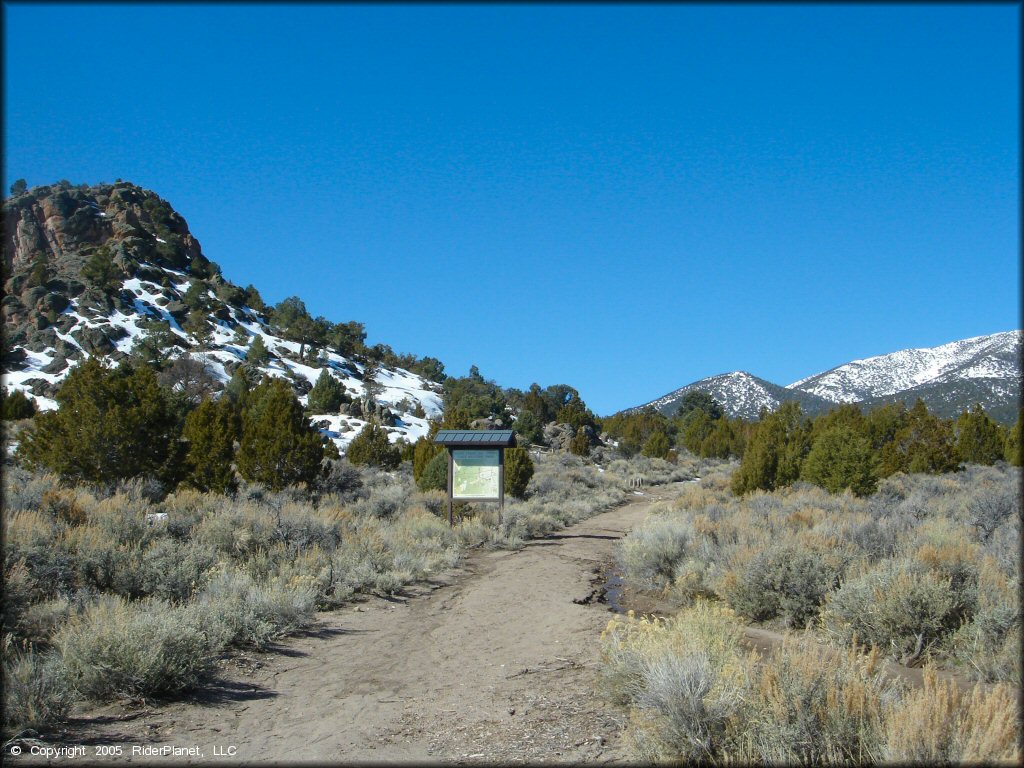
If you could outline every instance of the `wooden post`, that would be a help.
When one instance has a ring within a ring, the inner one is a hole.
[[[504,500],[504,477],[505,465],[504,458],[505,448],[500,446],[499,451],[499,516],[498,521],[500,529],[503,520]]]
[[[448,493],[448,520],[450,527],[454,527],[453,515],[453,448],[447,447],[448,457],[447,489]]]

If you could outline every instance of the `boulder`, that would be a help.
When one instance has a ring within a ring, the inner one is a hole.
[[[174,300],[167,303],[165,307],[166,311],[173,316],[176,320],[181,321],[187,317],[189,311],[187,306],[180,301]]]
[[[86,326],[80,326],[72,335],[79,343],[85,351],[91,355],[108,355],[114,351],[115,347],[102,328]]]

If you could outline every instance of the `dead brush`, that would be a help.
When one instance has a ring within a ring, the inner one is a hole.
[[[924,671],[923,686],[905,697],[901,706],[892,712],[886,722],[886,740],[885,759],[903,763],[943,764],[954,763],[990,764],[995,763],[1020,764],[1021,754],[1019,738],[1021,726],[1017,697],[1009,686],[1001,683],[989,689],[977,683],[970,692],[962,690],[951,680],[940,680],[934,667],[928,665]]]

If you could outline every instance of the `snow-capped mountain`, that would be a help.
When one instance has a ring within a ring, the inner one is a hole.
[[[1015,418],[1014,405],[1020,402],[1022,331],[1010,331],[990,335],[970,338],[930,348],[909,349],[853,361],[788,385],[786,389],[811,393],[835,402],[858,402],[873,403],[900,400],[912,402],[921,396],[932,410],[952,416],[974,401],[980,402],[994,416],[993,410],[1006,411],[1011,420]]]
[[[117,366],[139,350],[139,345],[154,344],[171,360],[187,356],[204,363],[207,374],[223,386],[246,360],[254,340],[261,338],[269,359],[256,367],[260,373],[289,380],[302,403],[324,369],[343,385],[351,402],[335,413],[311,414],[312,421],[343,451],[371,416],[381,420],[393,442],[402,438],[414,441],[428,432],[428,420],[441,412],[440,384],[396,365],[376,364],[372,386],[366,381],[367,359],[339,353],[337,344],[296,342],[268,320],[268,311],[250,305],[251,294],[223,279],[218,266],[206,259],[183,219],[153,193],[126,183],[93,187],[40,187],[4,202],[4,327],[3,386],[24,392],[42,410],[57,408],[53,395],[69,372],[86,357],[98,356]],[[97,264],[109,274],[96,276]],[[299,354],[313,348],[317,356]]]
[[[756,419],[761,408],[776,409],[784,401],[797,400],[805,414],[813,415],[826,412],[841,403],[860,403],[866,407],[900,401],[910,406],[920,397],[931,411],[945,417],[953,417],[979,402],[992,418],[1007,424],[1015,421],[1021,401],[1021,375],[1022,331],[1010,331],[948,343],[934,348],[911,349],[854,361],[782,387],[745,372],[733,372],[708,378],[689,384],[647,404],[670,416],[676,412],[684,395],[691,391],[704,391],[716,399],[732,418]]]
[[[692,391],[702,391],[710,395],[723,406],[726,413],[732,418],[757,419],[762,408],[775,411],[784,401],[797,400],[805,414],[814,414],[827,411],[831,403],[813,394],[792,391],[743,371],[737,371],[706,378],[683,387],[638,408],[652,407],[668,416],[672,416],[679,409],[683,396]]]

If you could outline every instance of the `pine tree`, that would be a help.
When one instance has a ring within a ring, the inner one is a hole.
[[[232,465],[235,441],[239,437],[240,423],[238,415],[230,401],[222,397],[218,400],[205,399],[186,417],[183,435],[189,446],[185,461],[187,469],[186,483],[204,492],[233,493],[237,486]]]
[[[14,181],[10,187],[10,192],[12,196],[23,194],[27,191],[27,183],[25,179],[21,178]]]
[[[957,452],[962,461],[975,464],[990,465],[1003,458],[1005,443],[1004,430],[986,414],[981,405],[976,403],[970,411],[964,411],[957,420],[955,426]]]
[[[248,404],[243,416],[242,435],[236,461],[239,474],[249,482],[260,482],[275,490],[297,483],[311,483],[320,473],[325,450],[321,436],[305,416],[302,407],[287,382],[277,378],[267,378],[250,393]]]
[[[504,492],[515,498],[524,498],[528,484],[534,473],[534,465],[526,448],[506,448],[504,452]]]
[[[321,372],[314,386],[308,394],[307,409],[310,413],[319,414],[337,413],[340,406],[348,400],[344,384],[333,377],[325,367]]]
[[[878,480],[874,470],[875,458],[868,438],[843,424],[836,424],[818,434],[803,464],[801,478],[824,488],[832,493],[838,493],[848,488],[857,496],[871,495],[877,488]]]
[[[377,466],[387,469],[396,469],[400,463],[400,451],[390,443],[387,433],[384,428],[373,422],[369,422],[353,440],[349,445],[346,455],[350,463]]]
[[[145,366],[106,369],[96,358],[90,358],[71,371],[55,396],[60,408],[38,415],[34,420],[34,427],[21,441],[19,453],[30,466],[44,466],[69,479],[105,484],[142,475],[157,477],[168,485],[174,485],[180,476],[182,452],[180,419],[167,392],[160,387],[152,370]]]
[[[571,453],[580,456],[589,456],[590,452],[590,442],[588,436],[584,427],[580,427],[570,442],[569,449]]]

